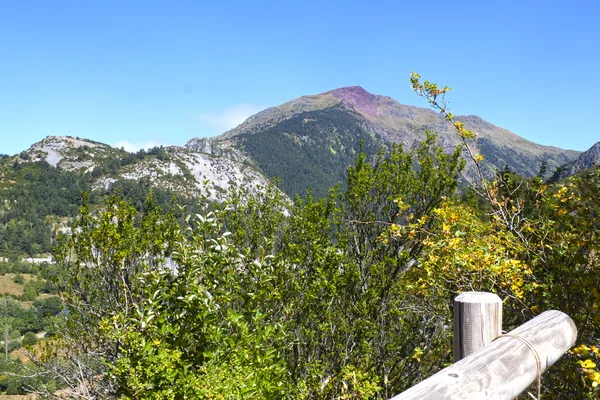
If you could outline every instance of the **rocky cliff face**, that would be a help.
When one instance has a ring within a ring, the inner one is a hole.
[[[165,149],[168,156],[161,158],[147,158],[119,170],[118,175],[125,179],[137,180],[146,178],[158,187],[172,191],[186,197],[198,198],[204,196],[213,201],[222,200],[231,189],[240,189],[248,194],[257,193],[267,186],[270,182],[257,170],[251,166],[228,158],[177,147],[169,147]]]
[[[222,156],[237,162],[246,163],[252,163],[247,154],[237,149],[226,142],[217,140],[211,137],[212,138],[194,138],[188,141],[183,147],[191,151],[217,156]]]
[[[597,142],[589,149],[580,155],[573,163],[569,169],[569,173],[572,175],[581,172],[590,168],[600,166],[600,142]]]

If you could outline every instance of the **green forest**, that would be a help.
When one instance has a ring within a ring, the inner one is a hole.
[[[3,241],[25,253],[34,245],[43,251],[55,244],[56,267],[38,272],[45,289],[61,299],[39,301],[25,311],[10,299],[5,302],[6,319],[27,314],[32,325],[15,328],[19,334],[49,330],[47,339],[27,345],[28,363],[4,361],[3,390],[31,391],[46,399],[61,395],[90,399],[388,399],[452,363],[452,299],[461,292],[473,290],[497,293],[504,301],[504,329],[508,331],[550,308],[565,311],[575,322],[579,331],[578,344],[542,377],[542,398],[600,399],[600,349],[599,237],[600,170],[593,169],[564,180],[544,180],[543,164],[539,176],[527,179],[506,168],[488,180],[481,171],[485,158],[470,149],[475,136],[449,112],[443,98],[448,90],[414,76],[411,81],[414,89],[454,125],[463,143],[450,153],[442,151],[432,133],[416,148],[356,149],[342,142],[354,159],[341,184],[324,192],[310,189],[291,202],[274,186],[250,198],[234,192],[221,204],[200,203],[194,206],[138,183],[120,183],[113,192],[95,192],[80,178],[59,172],[42,163],[24,165],[14,174],[29,174],[27,182],[6,190],[19,199],[3,222]],[[51,230],[50,214],[75,218],[68,236],[45,243],[32,228],[39,219]],[[466,187],[460,183],[460,173],[467,162],[478,166],[479,180]],[[55,190],[37,191],[32,183],[41,178],[53,179]],[[69,190],[91,192],[83,198]],[[7,227],[16,218],[17,228]]]
[[[77,216],[83,200],[82,193],[87,193],[90,206],[95,208],[100,207],[113,195],[117,195],[131,204],[138,210],[142,210],[145,201],[151,192],[155,203],[167,209],[172,203],[186,206],[189,212],[195,212],[199,210],[196,202],[166,190],[152,187],[150,180],[142,179],[137,181],[119,178],[115,174],[118,167],[132,163],[136,159],[150,157],[165,158],[165,149],[157,147],[147,151],[141,150],[136,154],[128,154],[121,158],[107,158],[90,173],[69,172],[56,168],[45,162],[23,162],[19,159],[12,161],[8,158],[0,162],[1,181],[0,186],[0,254],[17,261],[22,256],[32,256],[51,253],[57,244],[61,232],[68,228],[72,219]],[[94,188],[92,184],[94,177],[107,173],[116,179],[108,188]],[[25,152],[20,158],[28,157]]]
[[[240,135],[238,140],[243,147],[261,167],[268,178],[276,177],[282,179],[279,186],[288,196],[304,195],[310,187],[314,196],[322,197],[326,196],[330,188],[338,183],[345,187],[344,171],[353,161],[361,150],[371,159],[383,145],[381,141],[370,134],[354,114],[338,106],[321,110],[302,112],[271,127],[266,129],[259,135],[251,133]],[[285,159],[277,156],[279,154],[286,154]]]

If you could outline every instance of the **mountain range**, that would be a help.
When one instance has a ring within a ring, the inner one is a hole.
[[[182,147],[172,146],[156,149],[134,157],[129,153],[91,140],[68,137],[48,137],[26,151],[31,161],[42,160],[65,171],[88,172],[93,178],[94,187],[108,187],[118,179],[147,180],[153,185],[194,199],[205,193],[210,200],[216,200],[233,187],[240,187],[251,192],[268,184],[270,178],[278,178],[280,188],[290,196],[303,195],[310,187],[317,196],[324,195],[330,186],[344,183],[345,169],[350,166],[361,149],[371,158],[379,149],[389,149],[394,143],[409,149],[424,139],[427,131],[437,135],[439,145],[448,152],[461,142],[453,127],[441,115],[430,109],[401,104],[389,97],[371,94],[358,85],[298,98],[255,114],[233,129],[216,137],[192,139]],[[600,162],[600,144],[583,153],[537,144],[473,115],[455,117],[478,135],[473,144],[475,151],[486,157],[486,174],[491,175],[494,170],[508,168],[527,177],[537,174],[544,161],[548,174],[562,166],[561,177],[576,173]],[[465,181],[473,178],[474,166],[467,164],[464,174]]]
[[[461,141],[452,126],[440,115],[429,109],[403,105],[389,97],[370,94],[361,87],[353,86],[298,98],[255,114],[233,129],[216,137],[191,139],[183,146],[158,147],[133,153],[88,139],[65,136],[49,136],[17,155],[0,155],[0,254],[47,254],[55,243],[59,232],[66,230],[81,204],[81,191],[89,192],[92,205],[99,204],[108,196],[119,192],[139,210],[151,189],[160,205],[167,206],[175,201],[186,206],[187,212],[196,212],[203,198],[219,202],[231,189],[239,189],[242,194],[258,193],[277,177],[279,188],[291,198],[297,195],[303,196],[310,187],[314,196],[325,196],[329,188],[337,184],[344,186],[346,169],[354,163],[358,153],[363,150],[371,160],[378,151],[387,151],[395,144],[411,150],[431,132],[437,135],[438,145],[449,152]],[[478,134],[472,146],[487,159],[485,173],[491,175],[498,169],[508,168],[527,177],[536,175],[545,162],[548,176],[563,178],[600,164],[600,142],[584,153],[537,144],[475,116],[457,116],[467,128]],[[466,182],[472,178],[473,166],[467,163],[463,178]]]
[[[409,150],[426,137],[428,131],[435,133],[440,146],[446,151],[450,151],[461,142],[452,125],[439,114],[429,109],[400,104],[390,97],[371,94],[358,85],[298,98],[255,114],[235,128],[216,137],[192,139],[182,147],[173,146],[142,150],[135,154],[87,139],[62,136],[49,136],[18,155],[3,158],[2,164],[4,169],[26,162],[43,160],[62,171],[87,174],[91,188],[108,189],[118,180],[140,181],[191,200],[204,195],[210,200],[218,200],[232,188],[240,188],[250,194],[269,184],[271,178],[279,178],[279,188],[289,196],[304,195],[310,187],[317,196],[325,195],[331,186],[344,183],[345,172],[362,149],[371,158],[380,150],[386,151],[395,143]],[[469,115],[455,117],[478,135],[473,144],[475,151],[486,157],[486,174],[491,175],[494,170],[508,168],[527,177],[537,174],[544,162],[549,175],[558,168],[562,168],[561,176],[573,174],[600,163],[600,142],[584,153],[536,144],[476,116]],[[465,180],[473,179],[473,166],[468,164],[463,175]]]
[[[317,195],[324,195],[329,187],[337,183],[342,183],[346,168],[352,164],[362,142],[363,149],[370,157],[381,148],[385,149],[396,143],[409,150],[425,138],[427,131],[437,134],[439,145],[448,152],[461,142],[453,127],[443,116],[430,109],[400,104],[390,97],[371,94],[358,85],[337,89],[316,95],[301,97],[278,106],[269,108],[250,117],[239,126],[219,136],[210,138],[194,138],[184,146],[188,149],[205,152],[251,163],[270,177],[281,178],[281,188],[291,196],[302,194],[311,186]],[[468,115],[455,117],[478,135],[473,144],[474,150],[485,157],[486,175],[491,176],[494,170],[508,168],[517,173],[528,177],[538,174],[544,161],[549,172],[562,165],[574,163],[580,152],[541,145],[527,140],[505,129],[496,126],[476,116]],[[474,166],[468,164],[463,175],[466,180],[473,180]]]

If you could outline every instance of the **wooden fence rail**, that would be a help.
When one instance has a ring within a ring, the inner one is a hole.
[[[571,318],[562,312],[553,310],[545,312],[506,334],[496,337],[493,341],[482,348],[400,394],[391,400],[477,400],[481,399],[500,400],[512,400],[538,380],[544,372],[576,343],[577,330]],[[481,329],[482,324],[475,324],[477,329]],[[482,315],[488,315],[485,311]]]

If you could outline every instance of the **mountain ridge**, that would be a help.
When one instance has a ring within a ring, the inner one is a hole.
[[[97,141],[68,136],[48,136],[14,157],[16,163],[44,161],[54,167],[70,172],[87,173],[93,182],[92,187],[108,189],[117,180],[122,179],[138,181],[144,179],[162,189],[171,191],[187,198],[200,198],[204,196],[211,201],[218,201],[224,197],[227,192],[234,188],[244,189],[248,192],[256,192],[269,185],[269,181],[253,166],[231,158],[197,151],[178,146],[156,147],[147,151],[142,150],[134,154]]]
[[[591,168],[600,166],[600,142],[597,142],[584,152],[580,154],[578,158],[571,164],[566,166],[566,173],[563,175],[573,175],[582,172]]]
[[[448,152],[462,141],[450,123],[431,109],[402,104],[390,97],[370,93],[360,86],[349,86],[331,90],[315,95],[305,95],[277,106],[268,108],[250,117],[238,126],[220,135],[209,138],[195,138],[186,143],[187,148],[196,149],[209,143],[214,154],[234,154],[259,168],[269,177],[278,176],[284,184],[300,179],[309,182],[310,178],[304,179],[303,175],[316,173],[317,180],[332,181],[318,178],[325,176],[326,171],[318,171],[318,165],[333,164],[325,158],[334,158],[347,148],[353,136],[360,137],[368,143],[368,147],[388,148],[393,144],[401,144],[408,150],[424,139],[428,130],[434,132],[438,138],[438,145]],[[544,161],[550,171],[575,160],[580,152],[535,143],[473,115],[455,117],[478,135],[472,144],[475,151],[482,154],[489,162],[485,164],[485,172],[489,177],[506,166],[524,176],[535,176]],[[298,166],[300,170],[281,173],[271,166],[291,153],[302,154],[303,162],[316,164],[315,168]],[[339,177],[354,160],[353,153],[347,155],[331,174]],[[341,121],[346,128],[340,139],[340,130],[331,127],[332,118]],[[474,166],[468,164],[463,177],[467,180],[473,179]],[[308,187],[301,184],[288,195],[302,194]],[[316,146],[325,146],[331,149],[330,154],[321,152]],[[316,192],[322,195],[326,193],[326,187],[320,187]],[[341,139],[344,143],[341,147],[336,145]],[[317,153],[321,154],[320,158],[314,158]],[[280,143],[278,148],[272,142]]]

